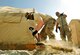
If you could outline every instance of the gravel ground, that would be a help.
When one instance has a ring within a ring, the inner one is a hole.
[[[49,52],[45,51],[35,51],[37,50],[32,51],[22,50],[0,50],[0,55],[80,55],[80,49],[76,49],[76,50],[72,52],[68,52],[58,51],[57,53],[55,52],[52,53],[48,51]]]
[[[43,42],[45,44],[45,49],[40,51],[40,50],[37,50],[36,49],[32,51],[27,51],[27,50],[0,50],[0,55],[80,55],[80,48],[77,48],[77,47],[72,46],[70,43],[67,42],[63,42],[63,41],[51,40],[47,42]],[[70,48],[74,50],[70,52],[70,51],[68,51],[67,52],[65,50],[63,51],[63,50],[58,50],[58,49],[55,49],[51,47],[51,46],[54,46],[54,47],[57,46],[57,47]],[[52,45],[50,46],[50,45]]]

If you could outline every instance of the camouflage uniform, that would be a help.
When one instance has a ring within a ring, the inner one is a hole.
[[[69,42],[70,40],[71,42],[71,31],[70,33],[69,28],[67,24],[65,14],[63,15],[58,17],[57,22],[60,27],[60,33],[61,39],[66,41],[66,34]]]
[[[34,13],[34,20],[36,23],[37,25],[39,21],[39,19],[42,19],[44,23],[44,26],[42,30],[41,31],[39,36],[41,36],[41,40],[45,40],[48,34],[49,37],[54,39],[55,37],[55,36],[52,32],[54,28],[55,23],[55,19],[48,15],[44,15],[40,13]]]
[[[52,33],[53,29],[54,31],[55,19],[48,15],[44,15],[40,14],[40,16],[41,16],[43,20],[45,25],[44,26],[41,32],[40,33],[41,37],[42,35],[42,40],[45,40],[48,34],[49,38],[51,38],[55,39],[55,36],[53,32]]]

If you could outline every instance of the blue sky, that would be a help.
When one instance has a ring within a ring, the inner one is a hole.
[[[0,0],[0,6],[10,6],[20,8],[34,8],[39,12],[46,13],[52,15],[54,15],[58,6],[60,5],[60,0]]]

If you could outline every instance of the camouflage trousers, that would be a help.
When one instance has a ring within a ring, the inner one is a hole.
[[[40,33],[41,37],[42,35],[41,40],[45,40],[48,34],[49,38],[51,38],[55,39],[55,36],[53,32],[52,32],[54,28],[55,23],[55,19],[49,19],[46,23],[44,27]]]
[[[60,35],[62,40],[66,41],[66,35],[69,42],[70,40],[71,42],[72,37],[71,39],[71,32],[69,30],[68,25],[66,25],[62,28],[61,26],[60,29]]]

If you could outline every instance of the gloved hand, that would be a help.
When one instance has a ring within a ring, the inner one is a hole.
[[[55,31],[58,33],[57,28]]]
[[[35,31],[33,27],[29,27],[29,31],[30,29],[32,31],[32,35],[35,36],[36,35],[38,31],[36,29]]]
[[[32,31],[32,35],[35,36],[36,35],[38,31],[36,29],[33,33]]]
[[[57,28],[60,30],[60,27]]]

